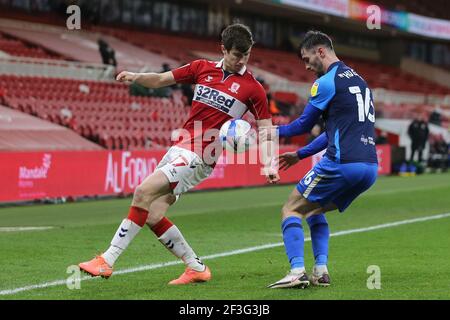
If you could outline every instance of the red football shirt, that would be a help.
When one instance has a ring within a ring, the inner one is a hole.
[[[204,60],[197,60],[172,71],[174,78],[177,83],[188,83],[196,85],[189,118],[182,127],[189,132],[191,138],[177,145],[189,149],[197,153],[201,152],[200,156],[203,157],[203,152],[207,146],[213,142],[215,138],[211,138],[211,133],[204,133],[208,130],[217,129],[216,139],[221,126],[228,120],[234,118],[241,118],[248,110],[252,113],[256,120],[267,119],[271,118],[267,101],[266,93],[263,87],[245,67],[238,73],[227,74],[222,68],[223,60],[216,62]]]

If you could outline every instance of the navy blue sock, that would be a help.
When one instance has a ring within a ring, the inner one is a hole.
[[[313,215],[306,219],[310,229],[312,244],[313,251],[316,265],[326,265],[328,258],[328,251],[329,237],[330,233],[328,224],[324,213],[319,215]]]
[[[304,268],[304,236],[301,219],[295,216],[291,216],[282,221],[282,228],[283,238],[287,256],[291,265],[291,269],[296,268]]]

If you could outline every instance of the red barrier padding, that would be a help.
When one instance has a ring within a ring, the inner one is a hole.
[[[139,183],[147,176],[153,172],[166,151],[77,151],[71,152],[63,151],[53,152],[8,152],[0,153],[0,174],[2,181],[0,196],[0,201],[7,202],[72,196],[72,197],[131,194]],[[260,186],[266,184],[265,177],[260,174],[261,164],[225,164],[223,158],[218,163],[210,177],[197,186],[194,190],[215,189],[249,186]],[[281,183],[297,183],[312,166],[312,157],[303,161],[286,171],[281,172]],[[390,146],[379,146],[378,151],[380,166],[380,174],[390,174]],[[281,152],[290,151],[282,149]]]

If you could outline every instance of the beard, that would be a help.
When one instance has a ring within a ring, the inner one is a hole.
[[[318,67],[317,65],[316,71],[317,69],[316,74],[318,78],[323,76],[325,73],[325,69],[324,71],[323,65],[319,65]]]
[[[317,78],[319,78],[325,74],[323,66],[319,61],[318,63],[314,65],[314,67]]]

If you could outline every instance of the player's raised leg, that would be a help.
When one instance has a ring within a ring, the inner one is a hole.
[[[178,278],[169,282],[170,285],[185,284],[196,282],[203,282],[211,279],[211,273],[209,269],[196,254],[184,238],[178,227],[171,222],[165,215],[167,210],[176,200],[176,196],[172,194],[168,194],[155,200],[150,207],[150,214],[147,219],[147,224],[157,237],[160,242],[173,254],[177,257],[183,260],[186,266],[185,272]]]
[[[96,257],[89,261],[80,263],[79,268],[93,276],[101,276],[107,278],[112,275],[114,263],[135,237],[145,224],[149,214],[149,208],[152,202],[156,199],[171,192],[169,181],[163,172],[158,170],[149,176],[136,188],[128,215],[119,226],[112,240],[109,248],[101,255]]]

